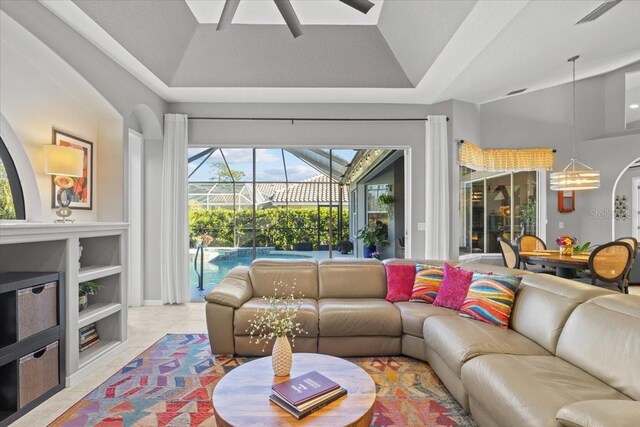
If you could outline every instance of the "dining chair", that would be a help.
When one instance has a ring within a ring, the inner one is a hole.
[[[523,234],[518,240],[518,246],[519,252],[531,252],[539,250],[546,250],[547,247],[544,241],[537,236],[529,234]],[[552,274],[556,271],[554,269],[543,265],[538,267],[531,263],[527,263],[526,261],[522,261],[525,270],[529,270],[531,268],[531,272],[542,273],[547,273]]]
[[[502,256],[505,267],[510,268],[516,269],[520,268],[521,263],[518,248],[515,246],[508,240],[502,237],[498,237],[497,240],[499,244],[501,251]]]
[[[547,247],[544,241],[537,236],[528,234],[524,234],[518,241],[518,247],[521,252],[530,252],[538,250],[546,250]]]
[[[623,293],[628,293],[628,274],[633,261],[632,246],[625,242],[621,241],[614,241],[597,247],[590,255],[589,260],[589,269],[591,273],[591,284],[596,285],[598,280],[605,283],[616,283],[619,290]]]
[[[630,283],[630,279],[632,270],[636,261],[638,248],[638,242],[636,238],[632,237],[622,237],[615,240],[627,243],[632,247],[632,259],[630,268],[626,278],[628,284]]]
[[[632,250],[632,257],[635,259],[637,255],[638,245],[638,240],[633,237],[624,237],[614,240],[617,242],[623,242],[627,243],[631,246]]]

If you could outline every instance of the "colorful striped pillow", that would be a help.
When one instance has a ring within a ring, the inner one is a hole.
[[[498,326],[504,329],[508,328],[510,316],[516,293],[522,279],[518,277],[502,275],[475,273],[466,298],[460,308],[460,315],[478,320]]]
[[[433,303],[436,297],[444,276],[444,269],[438,266],[419,264],[416,264],[416,274],[411,297],[409,301],[416,302]]]

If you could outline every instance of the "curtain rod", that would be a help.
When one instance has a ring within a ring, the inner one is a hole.
[[[464,143],[469,141],[467,141],[462,139],[458,141],[459,144],[463,144]],[[555,153],[558,151],[556,149],[552,149],[552,152]]]
[[[245,117],[188,117],[189,120],[214,120],[245,121],[291,121],[292,123],[295,121],[361,121],[365,122],[382,121],[428,121],[428,118],[307,118],[301,117],[297,118],[271,117],[259,117],[255,118]],[[449,121],[449,117],[446,117],[446,121]]]

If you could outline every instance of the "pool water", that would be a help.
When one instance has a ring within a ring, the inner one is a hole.
[[[239,257],[233,260],[204,262],[203,268],[204,272],[204,291],[198,290],[198,277],[193,267],[194,256],[190,255],[190,274],[191,300],[195,302],[199,302],[203,300],[206,295],[218,284],[231,269],[237,266],[249,266],[253,260],[251,257]],[[257,257],[261,259],[267,258],[272,259],[309,259],[313,257],[303,255],[291,254],[269,254],[269,255]]]

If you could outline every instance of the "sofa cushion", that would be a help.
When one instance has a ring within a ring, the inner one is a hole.
[[[408,301],[411,296],[414,281],[416,274],[416,270],[414,266],[409,264],[385,264],[385,267],[387,279],[387,294],[385,299],[390,302],[403,301]]]
[[[636,400],[640,400],[640,295],[614,294],[593,299],[581,305],[573,311],[562,332],[557,347],[557,355]]]
[[[312,259],[306,260],[288,260],[266,259],[257,259],[252,262],[249,273],[253,290],[253,297],[273,296],[274,292],[274,283],[283,282],[291,286],[295,283],[297,291],[302,293],[305,298],[318,299],[318,280],[317,261]]]
[[[545,274],[524,275],[517,293],[511,315],[510,326],[514,330],[538,343],[552,353],[555,353],[558,339],[567,319],[573,310],[581,303],[597,296],[614,293],[612,291]]]
[[[473,272],[445,264],[444,267],[444,276],[439,290],[433,304],[437,306],[458,310],[465,299],[473,276]]]
[[[362,259],[358,260],[340,259],[327,259],[320,262],[318,267],[319,289],[319,298],[385,298],[387,292],[385,266],[379,260],[373,259]]]
[[[236,266],[227,273],[223,279],[206,297],[206,301],[209,302],[231,307],[238,308],[252,297],[252,289],[249,276],[249,267],[245,266]]]
[[[419,263],[415,265],[416,273],[410,301],[415,302],[420,302],[432,304],[436,297],[443,280],[444,274],[444,267],[422,264]]]
[[[455,316],[459,315],[457,311],[441,307],[434,306],[431,304],[426,304],[414,302],[397,302],[393,304],[399,309],[402,321],[402,330],[403,334],[408,334],[416,337],[423,338],[423,324],[425,319],[434,315]]]
[[[391,303],[383,299],[373,299],[369,298],[355,299],[348,298],[340,299],[331,298],[319,300],[319,330],[320,336],[328,337],[353,336],[392,336],[397,337],[401,335],[401,318],[398,309]]]
[[[557,413],[556,418],[563,426],[572,427],[609,427],[614,419],[616,427],[637,427],[640,419],[640,402],[636,401],[618,400],[589,400],[570,404],[563,407]]]
[[[463,364],[478,356],[489,354],[544,355],[549,355],[549,352],[536,343],[510,329],[502,329],[489,324],[456,316],[431,316],[424,321],[423,332],[426,345],[440,356],[449,367],[453,371],[459,376]]]
[[[254,319],[256,312],[260,309],[265,309],[269,303],[262,298],[252,298],[235,311],[234,322],[234,336],[246,336],[250,334],[250,326],[249,321]],[[297,334],[302,337],[318,337],[318,305],[317,300],[305,298],[301,306],[297,316],[298,321],[302,323],[302,329],[308,334]]]
[[[465,316],[497,326],[507,330],[508,327],[512,308],[515,298],[517,289],[520,284],[521,279],[515,276],[496,275],[492,275],[481,273],[474,273],[472,282],[467,295],[460,309],[460,316]]]
[[[554,356],[518,356],[501,354],[481,356],[467,362],[462,369],[462,380],[466,391],[473,402],[490,413],[496,425],[532,427],[557,426],[556,415],[560,408],[568,404],[584,400],[599,399],[610,399],[629,400],[629,398],[613,388],[567,362]]]

